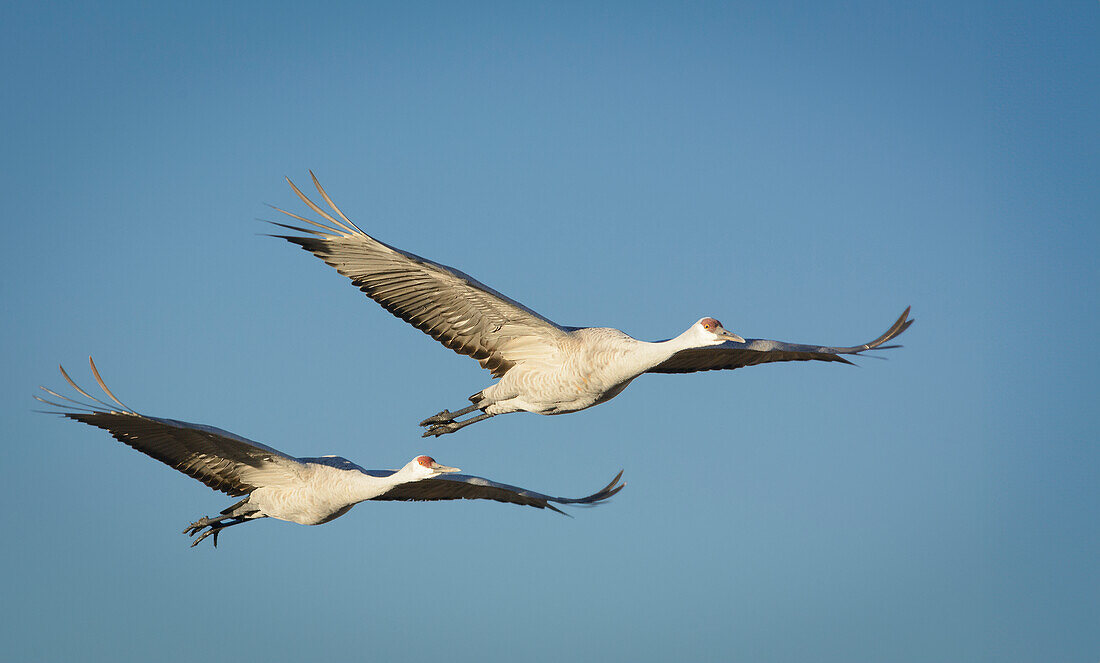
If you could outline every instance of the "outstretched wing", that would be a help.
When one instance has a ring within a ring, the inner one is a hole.
[[[335,218],[310,200],[288,179],[290,185],[303,202],[332,225],[317,222],[280,209],[276,210],[314,227],[308,228],[272,222],[279,226],[304,233],[310,236],[275,235],[298,245],[317,256],[349,279],[368,296],[394,315],[418,328],[457,353],[471,356],[496,377],[503,375],[516,362],[534,353],[554,351],[556,339],[563,338],[567,331],[555,323],[460,271],[382,243],[363,232],[337,208],[311,172],[318,193],[340,218]]]
[[[622,474],[621,470],[607,486],[593,494],[582,498],[570,498],[554,497],[517,487],[492,481],[479,477],[460,474],[446,474],[423,480],[398,485],[373,500],[427,501],[463,499],[487,499],[503,502],[550,509],[560,513],[565,513],[550,504],[593,504],[606,500],[621,490],[626,484],[619,483]]]
[[[61,395],[42,386],[43,390],[66,403],[35,397],[42,402],[61,409],[53,413],[106,430],[119,441],[200,481],[212,488],[234,497],[250,493],[258,487],[257,481],[268,481],[294,477],[301,466],[297,460],[275,449],[214,427],[142,415],[121,403],[106,386],[90,357],[91,369],[101,389],[119,408],[92,396],[76,384],[61,367],[61,373],[73,388],[89,401],[84,402]]]
[[[796,344],[764,339],[746,339],[745,343],[728,342],[721,345],[680,351],[647,372],[654,373],[685,373],[712,370],[732,369],[771,362],[796,361],[822,361],[852,363],[840,355],[857,355],[868,350],[897,348],[901,345],[882,345],[895,338],[907,329],[914,320],[907,319],[911,308],[907,307],[894,324],[878,338],[866,344],[850,347],[827,347]]]

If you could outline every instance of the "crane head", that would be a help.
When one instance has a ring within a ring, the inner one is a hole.
[[[699,329],[703,338],[710,344],[720,344],[728,341],[732,341],[740,343],[746,343],[742,337],[727,330],[722,325],[717,319],[710,317],[704,317],[695,324]]]
[[[448,473],[459,472],[460,468],[451,467],[442,465],[435,461],[432,457],[425,455],[419,455],[409,464],[412,465],[419,475],[436,476],[443,473]]]

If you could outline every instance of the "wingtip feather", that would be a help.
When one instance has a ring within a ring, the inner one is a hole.
[[[121,402],[110,390],[106,385],[99,372],[91,356],[89,356],[90,367],[95,378],[98,384],[103,391],[107,395],[116,403],[126,411],[131,411],[133,410]]]
[[[335,204],[322,186],[312,170],[309,170],[310,175],[317,190],[327,204],[348,224],[353,228],[361,233],[365,234],[362,230],[357,227]]]
[[[287,178],[288,183],[301,200],[315,212],[331,223],[349,233],[355,233],[353,229],[333,217],[322,209],[310,199],[291,181]]]

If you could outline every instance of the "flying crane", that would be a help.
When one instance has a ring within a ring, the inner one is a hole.
[[[271,223],[306,235],[274,235],[302,247],[327,263],[385,309],[455,351],[478,360],[499,381],[469,397],[471,405],[454,412],[446,410],[420,421],[425,437],[446,434],[497,415],[522,411],[546,415],[571,413],[606,402],[622,392],[636,378],[645,373],[686,373],[711,370],[726,370],[765,363],[807,360],[850,363],[843,355],[856,355],[871,349],[891,349],[899,345],[884,345],[911,326],[908,307],[883,335],[865,344],[849,347],[806,345],[763,339],[746,339],[729,331],[714,317],[703,317],[676,338],[657,342],[640,341],[614,328],[583,328],[562,326],[485,285],[465,273],[380,242],[362,231],[335,205],[311,171],[311,177],[320,196],[339,218],[322,209],[287,178],[296,195],[331,226],[278,208],[274,209],[311,227]],[[478,414],[462,421],[457,418],[481,410]]]
[[[584,498],[554,497],[479,477],[461,474],[459,469],[442,465],[427,455],[418,455],[399,470],[368,470],[340,456],[295,458],[268,446],[210,426],[143,415],[123,404],[107,387],[90,357],[90,367],[98,385],[114,405],[94,397],[75,383],[65,371],[59,367],[67,382],[88,401],[77,400],[41,387],[61,403],[35,396],[40,401],[60,409],[56,414],[106,430],[119,441],[194,478],[216,490],[243,499],[221,511],[217,517],[204,517],[190,524],[183,532],[195,538],[192,547],[211,535],[216,548],[219,533],[227,527],[267,517],[308,525],[324,524],[346,513],[361,501],[433,501],[463,499],[485,499],[562,512],[553,504],[597,504],[617,494],[626,484],[620,483],[622,471],[604,488]]]

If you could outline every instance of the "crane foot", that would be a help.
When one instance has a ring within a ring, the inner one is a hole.
[[[494,415],[483,413],[479,415],[459,422],[451,421],[431,426],[428,430],[423,433],[422,437],[436,437],[445,434],[452,433],[467,426],[489,418]],[[454,413],[454,416],[458,416],[464,412]]]
[[[423,433],[422,437],[436,437],[456,431],[462,427],[460,424],[450,422],[448,423],[438,424],[433,426]]]
[[[192,537],[196,537],[190,547],[194,547],[199,543],[209,536],[214,535],[212,540],[214,547],[217,547],[218,537],[221,530],[227,527],[250,521],[249,518],[225,514],[216,518],[204,517],[190,524],[183,532]],[[200,531],[207,527],[206,531]]]
[[[433,426],[439,424],[452,422],[456,415],[445,408],[444,410],[430,417],[425,419],[419,423],[419,426]]]
[[[471,405],[455,412],[451,412],[446,409],[420,422],[419,426],[429,426],[433,427],[437,425],[453,423],[456,418],[475,411],[480,408],[476,405]]]
[[[221,519],[213,519],[204,516],[203,518],[191,523],[188,527],[183,530],[183,533],[188,534],[192,536],[202,529],[220,520]]]

